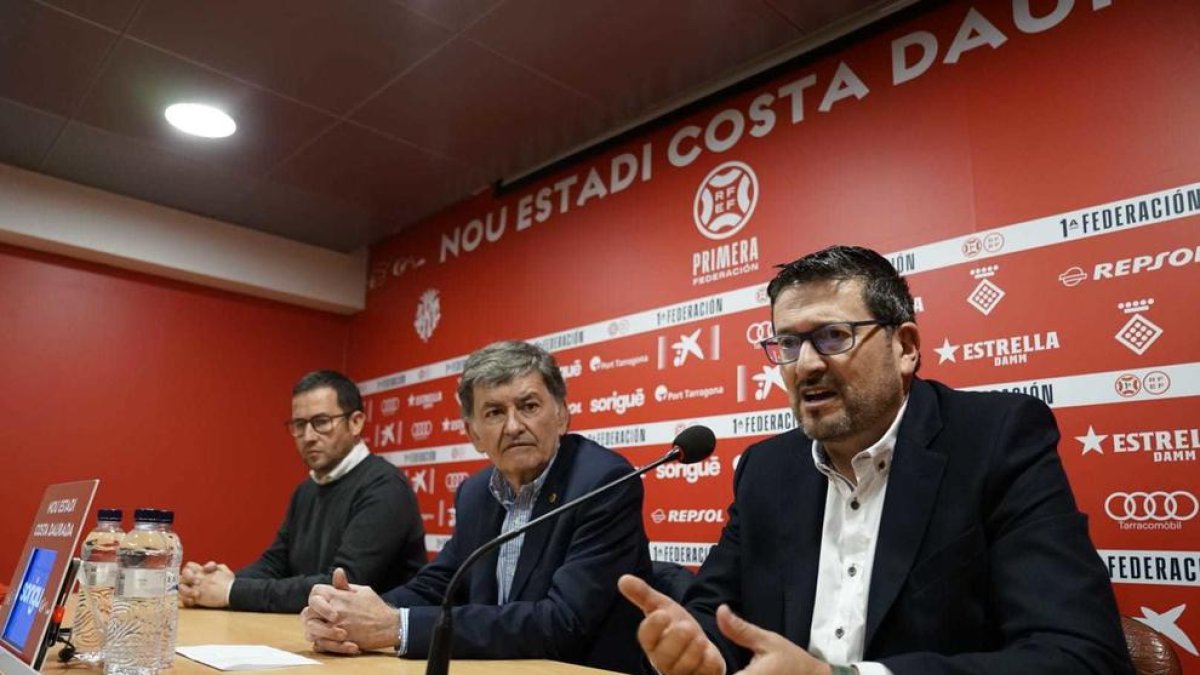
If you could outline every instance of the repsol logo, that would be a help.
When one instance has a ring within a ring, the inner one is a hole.
[[[1141,255],[1109,262],[1097,263],[1093,269],[1093,280],[1107,279],[1138,274],[1144,271],[1151,272],[1161,269],[1166,265],[1172,267],[1183,267],[1200,262],[1200,248],[1184,247],[1149,255]]]
[[[590,400],[589,411],[593,413],[602,412],[614,412],[619,415],[623,415],[628,410],[641,407],[646,403],[644,388],[639,388],[633,392],[621,394],[614,390],[610,395]]]
[[[673,509],[665,510],[660,508],[652,512],[651,519],[655,524],[668,523],[725,523],[725,512],[720,509]]]

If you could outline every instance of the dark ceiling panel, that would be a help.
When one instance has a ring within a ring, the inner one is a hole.
[[[253,186],[253,176],[219,169],[181,154],[172,153],[154,145],[138,142],[78,123],[70,123],[46,161],[43,171],[57,177],[201,215],[229,221],[230,208],[237,198]]]
[[[285,183],[269,181],[258,186],[236,206],[234,221],[262,231],[313,245],[343,252],[350,252],[370,242],[370,214],[341,200],[335,199]]]
[[[0,98],[0,162],[34,170],[38,169],[43,157],[66,122],[65,118],[47,113],[4,99]]]
[[[352,124],[341,124],[271,175],[271,179],[351,205],[369,214],[371,226],[385,232],[394,229],[399,221],[413,212],[423,210],[430,199],[442,204],[455,198],[453,187],[456,178],[468,172],[467,167],[459,163],[432,156],[410,145],[393,140]]]
[[[142,0],[43,0],[48,4],[55,6],[73,14],[104,25],[114,30],[120,31],[124,29],[132,14]]]
[[[758,0],[715,2],[708,0],[643,0],[618,6],[606,0],[531,0],[503,5],[466,32],[466,36],[548,75],[570,87],[605,102],[607,112],[623,117],[730,73],[753,58],[796,39],[800,34],[785,18]],[[571,47],[568,58],[564,58],[564,36],[569,36]]]
[[[784,15],[795,25],[806,33],[818,30],[830,24],[878,3],[878,0],[827,0],[820,2],[813,2],[809,0],[763,0]]]
[[[150,142],[176,153],[236,170],[255,172],[267,170],[300,147],[303,142],[333,122],[334,118],[132,41],[122,40],[97,84],[80,109],[78,120],[136,141]],[[169,104],[184,101],[209,103],[225,109],[238,123],[238,132],[226,139],[206,139],[189,136],[171,127],[165,120],[164,111]]]
[[[864,10],[894,11],[905,0],[352,0],[0,0],[0,161],[343,252],[371,244],[499,181],[545,165],[707,90],[718,88],[808,41],[808,34]],[[239,133],[219,141],[189,137],[169,126],[162,115],[167,104],[183,101],[215,103],[232,113]]]
[[[597,105],[574,91],[562,87],[469,41],[458,40],[404,76],[356,114],[356,120],[450,157],[473,164],[488,175],[497,176],[523,168],[602,129]]]
[[[496,6],[501,4],[504,0],[396,0],[397,3],[434,20],[445,26],[454,30],[461,30]]]
[[[98,69],[117,38],[113,33],[28,0],[6,0],[0,3],[0,97],[8,98],[56,115],[70,115],[96,74]]]
[[[155,0],[147,4],[130,29],[131,35],[165,50],[330,111],[341,114],[448,39],[448,30],[387,0],[356,0],[352,2],[297,2],[293,0]]]

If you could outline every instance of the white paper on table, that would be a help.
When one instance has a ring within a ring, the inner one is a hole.
[[[259,645],[198,645],[194,646],[177,647],[176,652],[190,659],[223,671],[259,670],[283,667],[311,665],[320,665],[320,662],[289,652],[271,647]]]

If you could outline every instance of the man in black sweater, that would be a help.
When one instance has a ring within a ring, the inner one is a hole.
[[[185,605],[250,611],[294,613],[305,607],[312,586],[330,583],[332,569],[342,567],[357,582],[383,591],[404,583],[426,563],[424,532],[416,499],[406,481],[392,464],[370,452],[360,437],[365,420],[360,393],[354,383],[336,371],[322,370],[307,374],[293,387],[292,418],[286,424],[311,475],[296,488],[274,541],[258,560],[234,574],[225,564],[188,562],[181,572],[179,593]]]

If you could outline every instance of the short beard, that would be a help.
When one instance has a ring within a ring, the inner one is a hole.
[[[833,416],[825,416],[819,420],[800,418],[802,430],[811,439],[822,442],[839,439],[853,432],[853,421],[848,411],[843,410]]]
[[[843,409],[831,415],[826,415],[819,419],[805,418],[798,414],[798,407],[796,416],[805,434],[811,439],[826,444],[831,441],[838,441],[869,430],[863,423],[869,421],[877,422],[888,413],[890,407],[898,407],[902,395],[897,388],[896,394],[884,393],[875,398],[870,391],[859,391],[857,396],[851,398],[843,397]],[[844,392],[838,392],[844,396]]]

